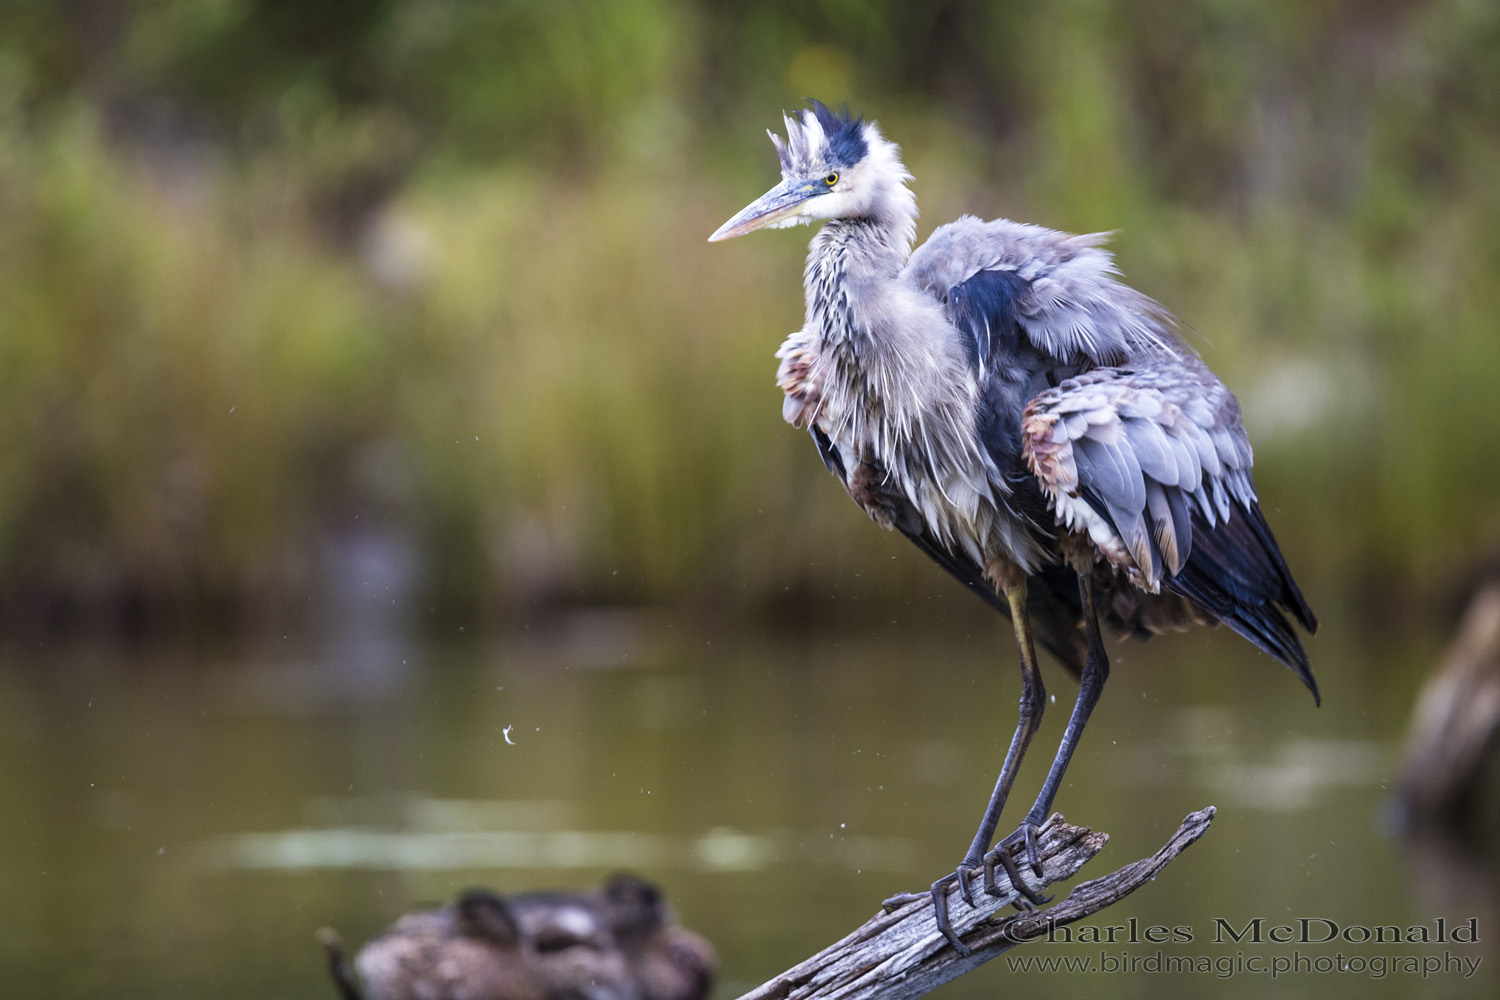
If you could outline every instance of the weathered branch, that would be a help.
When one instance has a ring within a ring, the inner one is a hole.
[[[1483,825],[1481,804],[1488,789],[1486,780],[1500,754],[1500,582],[1492,582],[1475,594],[1466,611],[1458,633],[1444,655],[1442,664],[1425,682],[1414,712],[1406,747],[1400,796],[1411,828],[1436,828],[1462,832],[1476,822]]]
[[[888,908],[838,942],[744,995],[743,1000],[913,1000],[1019,945],[1045,935],[1049,927],[1063,926],[1104,909],[1151,879],[1207,830],[1216,810],[1211,806],[1187,816],[1172,838],[1152,856],[1136,861],[1106,876],[1075,887],[1065,901],[1043,909],[1003,914],[1020,896],[1000,870],[995,873],[1000,896],[987,896],[974,878],[974,908],[963,901],[956,886],[949,889],[949,911],[954,930],[973,951],[964,958],[938,932],[928,894],[905,894],[887,902]],[[1030,866],[1019,865],[1023,878],[1034,891],[1072,877],[1104,847],[1109,835],[1068,824],[1055,813],[1042,828],[1038,842],[1044,875],[1032,882]]]

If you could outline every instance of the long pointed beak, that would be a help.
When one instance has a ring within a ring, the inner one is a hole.
[[[793,225],[799,220],[805,204],[820,191],[806,181],[783,181],[726,222],[708,238],[710,242],[721,241],[764,228],[778,228]]]

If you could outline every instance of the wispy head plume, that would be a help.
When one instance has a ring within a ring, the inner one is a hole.
[[[779,157],[783,176],[809,176],[829,168],[846,168],[862,160],[868,151],[864,133],[862,118],[853,118],[846,106],[836,113],[817,99],[809,99],[809,108],[784,117],[787,136],[785,140],[768,130]]]

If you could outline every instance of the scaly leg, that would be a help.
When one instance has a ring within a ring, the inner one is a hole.
[[[965,872],[981,867],[994,836],[995,829],[1023,757],[1039,726],[1044,711],[1046,694],[1036,660],[1030,622],[1026,607],[1027,589],[1025,577],[1021,576],[1018,581],[1004,588],[1018,645],[1022,676],[1022,689],[1018,723],[980,825],[964,858],[956,870],[932,884],[931,892],[938,928],[961,954],[967,955],[969,951],[952,930],[947,910],[946,891],[956,880],[964,900],[973,906],[973,898]],[[1042,898],[1017,881],[1013,884],[1032,902],[1043,902]]]
[[[1100,631],[1091,579],[1088,573],[1079,573],[1079,579],[1087,641],[1087,653],[1078,696],[1060,745],[1043,786],[1033,806],[1017,830],[1004,839],[993,853],[1002,854],[1018,843],[1025,843],[1028,860],[1037,876],[1042,873],[1036,842],[1037,830],[1048,816],[1065,771],[1109,674],[1109,662]]]

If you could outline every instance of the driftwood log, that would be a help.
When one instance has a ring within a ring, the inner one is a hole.
[[[1414,829],[1440,828],[1457,833],[1481,831],[1495,822],[1500,753],[1500,582],[1492,582],[1475,594],[1439,668],[1426,681],[1415,708],[1406,745],[1400,795],[1408,825]]]
[[[1022,898],[999,869],[995,874],[999,897],[985,894],[977,872],[971,886],[977,907],[963,901],[956,886],[949,889],[949,910],[953,929],[973,952],[965,958],[952,948],[937,928],[929,894],[904,894],[887,901],[885,909],[843,939],[740,997],[746,1000],[913,1000],[1024,943],[1046,935],[1050,927],[1059,927],[1091,915],[1120,900],[1151,879],[1207,830],[1216,810],[1211,806],[1187,816],[1170,840],[1152,856],[1136,861],[1107,876],[1076,886],[1064,901],[1042,909],[1003,912]],[[1105,846],[1109,835],[1066,823],[1060,814],[1054,814],[1040,830],[1039,843],[1043,874],[1034,880],[1028,865],[1018,865],[1029,888],[1035,891],[1072,877]]]

